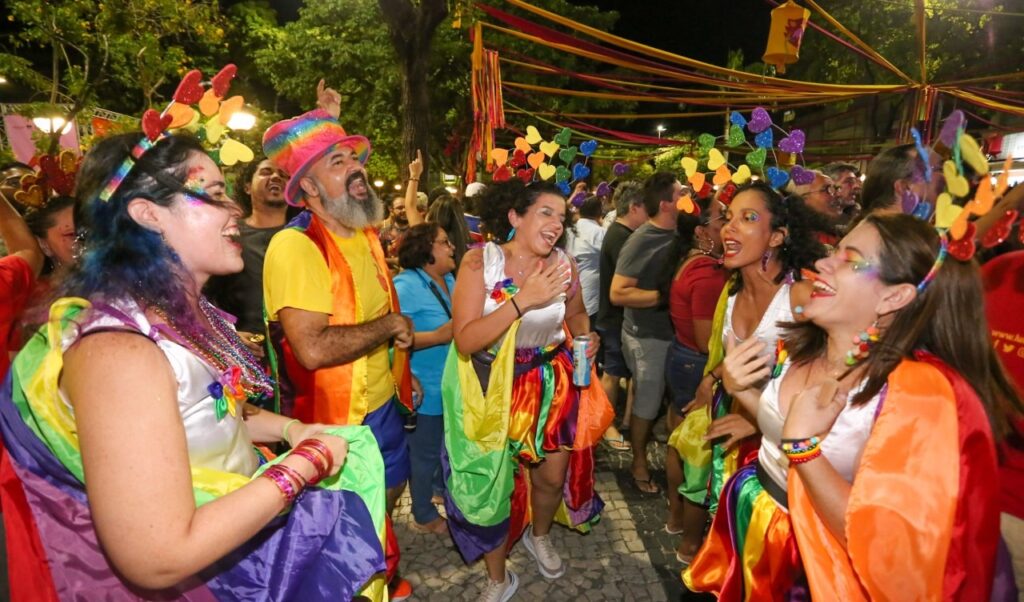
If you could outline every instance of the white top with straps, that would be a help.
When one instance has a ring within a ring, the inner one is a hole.
[[[840,413],[821,445],[822,453],[845,480],[852,483],[862,453],[871,430],[880,395],[876,394],[866,403],[859,406],[851,406],[850,401],[863,387],[863,382],[849,393],[846,407]],[[779,448],[782,430],[785,419],[779,408],[779,395],[781,383],[791,365],[791,361],[786,361],[779,376],[771,381],[762,393],[758,407],[757,421],[762,437],[758,460],[771,479],[785,491],[787,485],[787,471],[789,463]]]
[[[133,302],[110,303],[112,308],[125,314],[133,322],[127,322],[121,317],[103,312],[101,308],[88,309],[89,314],[81,328],[71,327],[64,330],[62,344],[65,351],[80,338],[90,333],[113,330],[136,331],[152,340],[165,355],[177,386],[177,403],[184,427],[191,466],[231,472],[249,477],[254,474],[259,462],[239,407],[235,417],[228,413],[220,420],[216,419],[215,402],[207,388],[219,375],[216,370],[184,347],[165,337],[152,326],[139,306]],[[73,415],[73,409],[62,389],[61,398]],[[151,401],[145,397],[141,397],[136,401],[141,404]]]
[[[566,339],[563,327],[566,306],[564,296],[559,296],[544,306],[525,311],[516,338],[516,348],[539,348],[561,343]],[[483,273],[486,297],[483,312],[486,315],[498,309],[504,302],[498,302],[490,296],[496,285],[506,279],[504,253],[500,246],[490,241],[483,248]],[[560,263],[570,261],[563,251],[556,247],[554,251]]]

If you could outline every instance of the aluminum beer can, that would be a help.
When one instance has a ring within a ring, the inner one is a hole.
[[[586,387],[590,385],[591,377],[591,368],[589,358],[587,354],[590,343],[590,336],[583,335],[573,338],[573,355],[574,363],[573,384],[580,387]]]

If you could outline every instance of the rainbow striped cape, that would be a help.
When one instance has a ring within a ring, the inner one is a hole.
[[[349,451],[343,471],[304,492],[289,511],[275,518],[253,539],[192,578],[166,591],[144,592],[122,580],[110,565],[97,540],[84,485],[81,454],[74,419],[57,390],[63,362],[61,334],[87,318],[92,305],[84,299],[64,298],[52,305],[49,320],[29,341],[17,357],[0,393],[0,431],[6,451],[0,459],[0,498],[6,530],[10,575],[12,600],[100,599],[271,600],[349,599],[358,594],[377,600],[387,598],[383,587],[385,519],[383,464],[376,441],[366,426],[341,427],[328,431],[349,440]],[[260,474],[265,465],[252,477],[198,467],[192,467],[193,492],[197,507],[241,487]]]

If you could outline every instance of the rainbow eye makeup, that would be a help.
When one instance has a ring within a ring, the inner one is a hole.
[[[872,263],[868,261],[862,256],[855,252],[847,250],[843,252],[843,260],[855,273],[862,274],[872,274],[877,272],[876,266]]]

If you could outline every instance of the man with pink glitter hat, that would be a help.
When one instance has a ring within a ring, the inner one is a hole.
[[[306,209],[271,240],[264,265],[264,303],[280,387],[282,412],[305,422],[333,424],[363,424],[369,426],[377,439],[384,460],[389,514],[403,490],[411,470],[404,426],[413,412],[412,387],[418,387],[409,370],[408,355],[414,338],[410,320],[399,312],[398,301],[375,227],[383,217],[383,206],[368,182],[364,166],[372,148],[364,136],[348,135],[335,117],[322,108],[273,124],[263,136],[264,150],[268,158],[291,176],[284,190],[287,203]],[[402,579],[398,589],[390,599],[402,599],[412,591]]]

